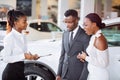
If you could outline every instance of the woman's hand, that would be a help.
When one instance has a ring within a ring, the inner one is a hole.
[[[33,60],[33,55],[29,53],[25,53],[25,55],[24,53],[25,59],[32,60]]]
[[[82,51],[82,54],[79,53],[77,56],[77,60],[78,58],[81,62],[85,62],[86,55],[87,56],[85,52]]]
[[[81,62],[85,62],[84,61],[80,56],[81,56],[80,52],[77,56],[77,60],[78,58]]]
[[[36,60],[40,58],[37,54],[33,55],[30,53],[25,53],[25,59],[32,60]]]
[[[61,77],[60,76],[56,76],[56,80],[61,80]]]
[[[85,60],[86,56],[87,56],[85,52],[82,51],[82,55],[81,53],[80,58]]]
[[[40,55],[39,57],[36,53],[34,56],[33,54],[33,59],[36,60],[40,58]]]

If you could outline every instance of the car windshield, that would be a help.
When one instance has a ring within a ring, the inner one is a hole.
[[[102,30],[102,31],[106,38],[108,42],[109,46],[120,46],[120,24],[116,25],[109,26],[106,28]]]
[[[47,32],[58,31],[62,31],[60,28],[53,24],[49,22],[42,22],[39,24],[36,22],[32,23],[31,22],[29,26],[39,31],[43,32]]]

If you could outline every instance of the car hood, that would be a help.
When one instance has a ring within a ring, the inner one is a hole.
[[[40,57],[40,59],[36,60],[42,62],[46,64],[50,67],[56,72],[58,67],[59,60],[61,48],[61,40],[52,41],[51,39],[47,39],[47,40],[32,41],[29,41],[28,46],[28,50],[33,54],[38,54],[40,56],[44,56],[46,57]],[[47,54],[52,54],[49,56],[45,56],[45,55],[49,55]]]

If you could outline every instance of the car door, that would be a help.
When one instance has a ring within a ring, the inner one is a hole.
[[[110,80],[120,80],[120,24],[116,24],[118,25],[113,25],[109,26],[106,28],[102,30],[108,42],[109,46],[109,52],[110,62],[108,68],[108,69],[110,76]]]

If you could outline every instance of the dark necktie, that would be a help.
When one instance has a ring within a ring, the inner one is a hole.
[[[70,42],[69,40],[70,47],[71,47],[73,40],[73,34],[74,32],[72,30],[70,37]]]

